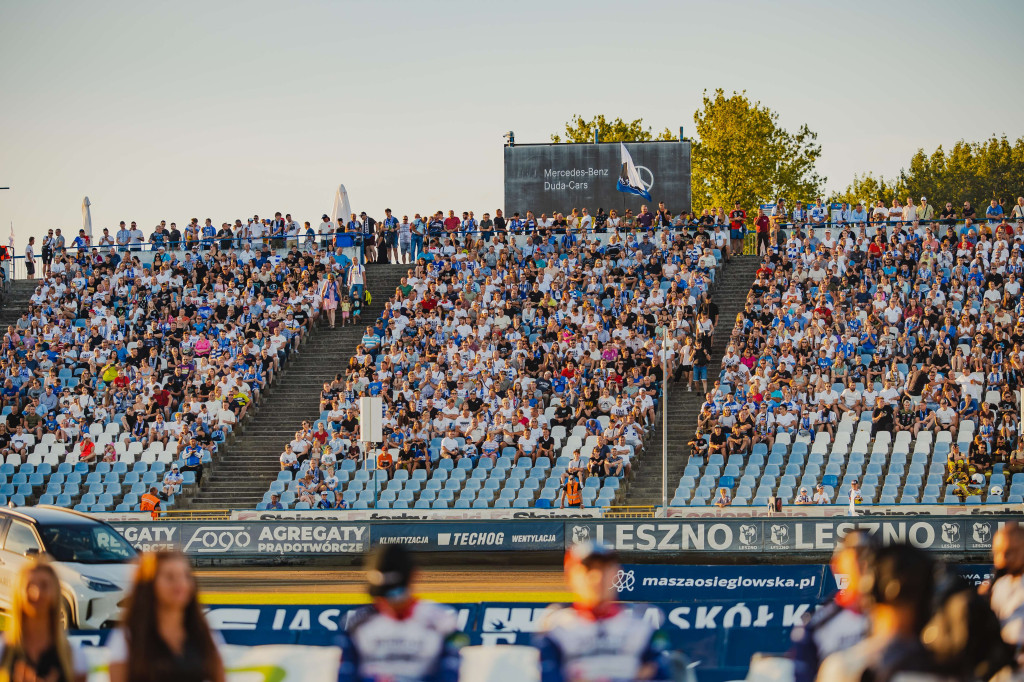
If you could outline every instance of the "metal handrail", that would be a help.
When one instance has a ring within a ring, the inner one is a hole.
[[[652,518],[656,516],[657,507],[653,505],[616,505],[614,506],[602,507],[605,518],[623,518],[627,517],[642,518]]]
[[[183,510],[174,509],[170,510],[162,511],[157,520],[164,521],[212,520],[230,520],[232,510],[224,509],[191,509]]]

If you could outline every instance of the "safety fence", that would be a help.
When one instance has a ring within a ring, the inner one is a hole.
[[[204,237],[192,240],[172,241],[168,239],[122,244],[113,236],[103,243],[95,234],[87,245],[77,246],[68,241],[63,250],[74,255],[91,253],[95,249],[102,255],[114,250],[122,257],[128,256],[139,257],[149,264],[162,248],[166,259],[190,251],[204,252],[241,250],[249,246],[258,251],[268,246],[272,253],[279,254],[293,248],[340,248],[351,260],[365,262],[365,246],[382,239],[384,245],[400,251],[402,243],[408,243],[412,260],[432,257],[426,250],[430,240],[446,237],[479,240],[489,243],[500,235],[519,246],[535,235],[548,235],[560,239],[574,241],[584,237],[606,243],[613,234],[622,237],[631,233],[649,233],[655,238],[661,233],[693,235],[701,229],[711,232],[718,223],[714,218],[707,220],[698,218],[686,223],[640,225],[611,227],[607,225],[591,227],[565,226],[539,227],[535,226],[507,227],[502,230],[458,229],[426,229],[412,234],[404,241],[397,229],[371,232],[349,230],[324,233],[257,237],[244,236],[220,237]],[[915,221],[829,218],[821,221],[793,220],[787,216],[786,220],[771,216],[772,226],[787,230],[795,227],[820,236],[827,230],[864,229],[866,236],[873,237],[880,227],[915,224],[962,228],[966,225],[965,220],[936,218]],[[24,247],[20,247],[1,267],[5,280],[26,278]],[[743,233],[744,253],[756,253],[756,237],[752,211],[748,216]],[[35,269],[37,278],[41,272],[43,255],[39,236],[35,249]],[[975,227],[985,224],[993,228],[997,223],[981,218],[971,224]],[[1018,225],[1023,219],[1012,217],[1007,219]],[[728,232],[731,224],[721,223]]]
[[[703,555],[771,554],[813,557],[827,557],[846,533],[859,527],[877,535],[883,543],[908,542],[923,548],[949,554],[978,555],[990,553],[992,536],[1002,524],[1019,522],[1021,515],[982,516],[848,517],[798,518],[714,518],[605,520],[594,518],[504,521],[350,521],[328,518],[313,520],[199,521],[193,520],[149,521],[133,520],[111,521],[112,525],[132,544],[142,550],[177,548],[194,557],[234,559],[331,557],[361,555],[373,545],[403,543],[420,552],[441,553],[515,552],[530,551],[561,552],[578,541],[600,541],[626,553],[646,555],[698,554]]]

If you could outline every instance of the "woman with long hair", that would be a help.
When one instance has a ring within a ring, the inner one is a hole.
[[[43,682],[85,682],[87,674],[87,664],[77,649],[72,649],[64,634],[61,615],[61,589],[59,579],[53,567],[44,559],[28,560],[19,571],[12,597],[9,625],[0,642],[0,682],[38,681]]]
[[[321,282],[318,293],[322,302],[321,305],[327,316],[331,329],[335,329],[335,324],[336,312],[341,298],[338,284],[335,277],[334,273],[329,273],[326,278]]]
[[[110,682],[225,682],[225,673],[216,643],[199,604],[196,584],[188,559],[178,551],[159,551],[141,555],[134,586],[120,628],[112,633],[107,645],[110,655]]]

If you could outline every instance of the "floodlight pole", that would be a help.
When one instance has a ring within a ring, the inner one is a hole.
[[[662,381],[662,492],[661,499],[662,513],[666,513],[668,503],[667,492],[668,488],[667,479],[667,434],[668,404],[667,400],[669,383],[668,382],[667,346],[668,330],[666,326],[663,331],[663,340],[662,363],[663,374]]]

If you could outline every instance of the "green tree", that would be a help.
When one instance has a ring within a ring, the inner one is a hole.
[[[847,202],[852,206],[859,202],[864,202],[866,206],[873,206],[876,201],[882,200],[886,206],[890,206],[894,198],[899,198],[901,202],[905,199],[907,190],[899,181],[887,181],[883,176],[875,177],[871,172],[861,175],[855,175],[853,181],[844,191],[833,193],[829,198],[829,202]]]
[[[565,124],[565,142],[570,143],[584,143],[593,142],[595,127],[598,132],[600,142],[620,142],[662,140],[670,141],[678,139],[667,127],[657,137],[653,137],[650,127],[644,127],[642,119],[636,119],[628,123],[617,117],[609,122],[604,115],[597,115],[592,119],[588,120],[579,115],[575,115],[572,120]],[[551,134],[551,140],[555,143],[562,143],[562,137],[557,134]]]
[[[1005,135],[1000,137],[993,136],[982,142],[957,141],[948,151],[941,145],[929,154],[918,148],[900,174],[899,180],[890,186],[883,181],[876,187],[867,181],[871,174],[855,176],[852,184],[843,192],[832,195],[838,200],[845,200],[849,197],[872,201],[879,198],[891,202],[891,190],[904,202],[909,195],[916,203],[920,196],[926,196],[934,207],[942,206],[948,201],[958,208],[967,200],[980,210],[993,198],[1001,201],[1008,212],[1018,196],[1024,196],[1024,137],[1011,143]]]
[[[757,102],[751,102],[743,92],[726,96],[722,88],[709,95],[705,90],[702,107],[694,114],[697,136],[692,152],[692,195],[694,208],[731,207],[734,201],[739,201],[750,213],[759,204],[773,201],[779,197],[795,200],[813,201],[819,196],[825,180],[816,173],[815,164],[822,151],[815,134],[804,124],[792,134],[779,125],[778,114]]]

